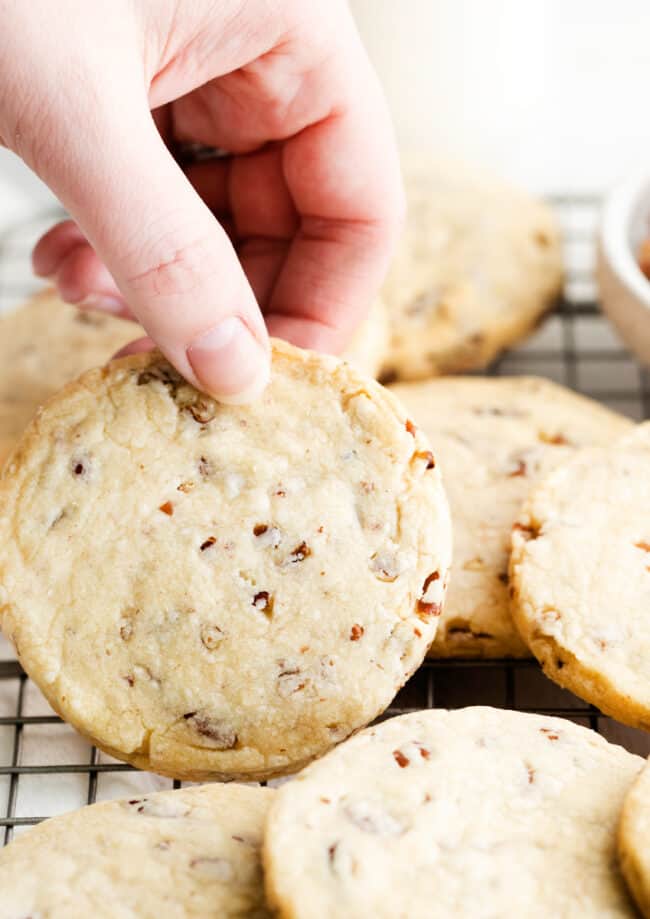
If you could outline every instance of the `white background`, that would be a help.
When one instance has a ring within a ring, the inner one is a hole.
[[[650,170],[650,3],[639,0],[391,0],[351,0],[369,51],[384,81],[401,142],[464,154],[468,159],[476,159],[529,186],[546,191],[602,191],[631,169],[647,160]]]
[[[530,187],[544,191],[602,191],[631,169],[647,161],[650,170],[650,4],[642,0],[351,0],[367,46],[385,84],[402,146],[421,146],[474,159]],[[48,200],[45,190],[5,151],[0,151],[0,227],[17,220]]]

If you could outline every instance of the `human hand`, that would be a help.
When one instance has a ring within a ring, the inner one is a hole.
[[[64,300],[138,319],[154,342],[190,381],[224,401],[246,401],[259,393],[269,378],[268,332],[304,346],[337,353],[345,346],[383,277],[400,224],[403,204],[395,146],[382,95],[343,0],[114,0],[108,8],[75,0],[4,0],[0,5],[0,23],[4,46],[0,61],[0,142],[14,151],[53,189],[74,219],[55,226],[36,246],[32,260],[37,274],[54,278]],[[196,142],[229,151],[232,156],[189,166],[184,174],[169,150],[177,142]]]

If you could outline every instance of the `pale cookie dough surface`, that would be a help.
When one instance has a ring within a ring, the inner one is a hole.
[[[454,524],[454,560],[447,599],[430,653],[437,657],[521,657],[531,655],[515,628],[509,609],[508,574],[511,529],[526,497],[538,478],[571,455],[577,446],[607,444],[634,428],[631,421],[554,383],[538,378],[441,378],[423,383],[402,384],[391,388],[432,443],[442,469]]]
[[[434,456],[392,395],[344,362],[275,343],[271,382],[261,400],[247,407],[220,406],[193,389],[158,355],[140,355],[87,374],[52,400],[37,417],[6,469],[0,496],[5,511],[0,520],[0,611],[4,633],[14,641],[22,664],[63,717],[113,755],[164,774],[190,778],[208,776],[261,778],[293,771],[375,718],[419,664],[435,632],[450,563],[451,541],[448,509]]]
[[[352,364],[361,372],[375,378],[379,375],[387,351],[389,335],[387,314],[383,302],[378,299],[373,305],[367,317],[357,330],[351,343],[341,357]]]
[[[625,798],[618,835],[618,851],[622,872],[644,917],[650,917],[650,767],[647,763]]]
[[[0,465],[42,403],[65,384],[87,370],[105,363],[120,348],[141,334],[141,330],[133,323],[97,313],[90,313],[65,304],[52,291],[46,291],[15,310],[0,317]]]
[[[391,330],[390,350],[383,371],[387,378],[416,379],[484,367],[503,349],[526,335],[554,302],[562,287],[562,261],[558,225],[553,215],[545,204],[491,177],[457,164],[407,160],[404,169],[409,211],[405,231],[382,293],[388,311]]]
[[[629,725],[650,730],[650,468],[650,443],[645,424],[637,436],[629,436],[612,448],[587,448],[550,474],[531,494],[513,530],[511,563],[512,613],[520,632],[550,678],[613,717]]]
[[[562,719],[478,707],[453,711],[433,710],[393,718],[354,737],[279,790],[269,812],[264,843],[264,863],[269,904],[291,919],[430,919],[496,919],[500,917],[563,917],[569,919],[632,917],[636,915],[616,865],[615,845],[616,827],[625,793],[644,762],[589,730]]]
[[[211,785],[149,795],[138,799],[97,804],[41,823],[0,852],[0,919],[135,919],[271,919],[265,905],[260,852],[265,817],[274,793],[269,789],[232,785]]]

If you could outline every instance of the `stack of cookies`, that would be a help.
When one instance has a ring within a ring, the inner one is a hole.
[[[531,328],[552,303],[562,279],[557,228],[544,205],[456,169],[417,166],[407,176],[413,206],[411,223],[387,285],[345,361],[274,343],[270,386],[253,406],[222,406],[193,388],[156,351],[98,365],[135,334],[122,320],[89,318],[45,295],[0,322],[0,354],[19,385],[0,393],[0,448],[9,454],[0,481],[0,620],[23,666],[57,712],[101,749],[126,762],[178,779],[213,784],[89,807],[45,823],[0,852],[0,918],[102,916],[299,917],[565,915],[627,917],[636,913],[624,880],[650,916],[650,864],[643,854],[650,782],[642,760],[569,721],[485,708],[419,712],[370,727],[426,657],[537,657],[550,677],[626,723],[650,729],[650,676],[643,629],[650,593],[650,531],[645,510],[650,491],[650,430],[544,379],[439,376],[479,367]],[[257,782],[295,774],[279,791],[219,782]],[[45,349],[37,329],[47,322],[51,329]],[[385,389],[372,375],[399,380]]]

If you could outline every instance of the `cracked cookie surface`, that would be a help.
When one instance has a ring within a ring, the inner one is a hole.
[[[263,778],[294,771],[376,717],[419,664],[436,630],[450,563],[450,523],[440,475],[429,446],[391,394],[341,361],[275,343],[271,384],[259,402],[245,407],[221,406],[189,386],[159,355],[139,355],[86,374],[42,409],[7,466],[0,494],[4,512],[0,521],[0,611],[4,633],[13,641],[22,664],[60,714],[109,753],[145,768],[177,777]]]
[[[0,464],[13,447],[41,404],[60,388],[86,370],[104,363],[119,349],[143,333],[136,324],[102,314],[83,311],[62,302],[54,292],[48,290],[34,297],[22,306],[0,317]]]
[[[449,591],[430,654],[434,657],[527,657],[531,654],[516,630],[509,608],[508,573],[511,528],[527,495],[541,477],[584,445],[604,445],[633,429],[633,422],[586,398],[547,380],[532,377],[482,378],[444,378],[391,387],[430,440],[443,468],[454,525],[454,557]]]
[[[488,175],[456,163],[407,157],[403,167],[409,209],[405,229],[382,293],[389,317],[390,343],[382,374],[389,379],[418,379],[484,367],[503,349],[528,334],[553,304],[561,291],[563,270],[559,231],[554,215],[544,203]]]
[[[263,854],[268,901],[284,919],[379,919],[441,917],[484,919],[503,916],[633,919],[636,913],[616,864],[615,834],[623,799],[644,761],[587,729],[563,719],[478,707],[454,711],[432,710],[390,719],[359,734],[280,788],[271,806],[266,827]]]
[[[265,903],[260,853],[265,817],[274,792],[264,788],[217,784],[152,794],[137,799],[100,803],[43,822],[0,851],[0,919],[31,916],[35,919],[129,919],[136,916],[140,919],[270,919]]]
[[[613,717],[629,725],[650,730],[650,639],[648,625],[650,610],[650,426],[646,422],[610,448],[587,448],[550,474],[530,495],[513,529],[511,563],[512,611],[517,627],[550,678]]]

